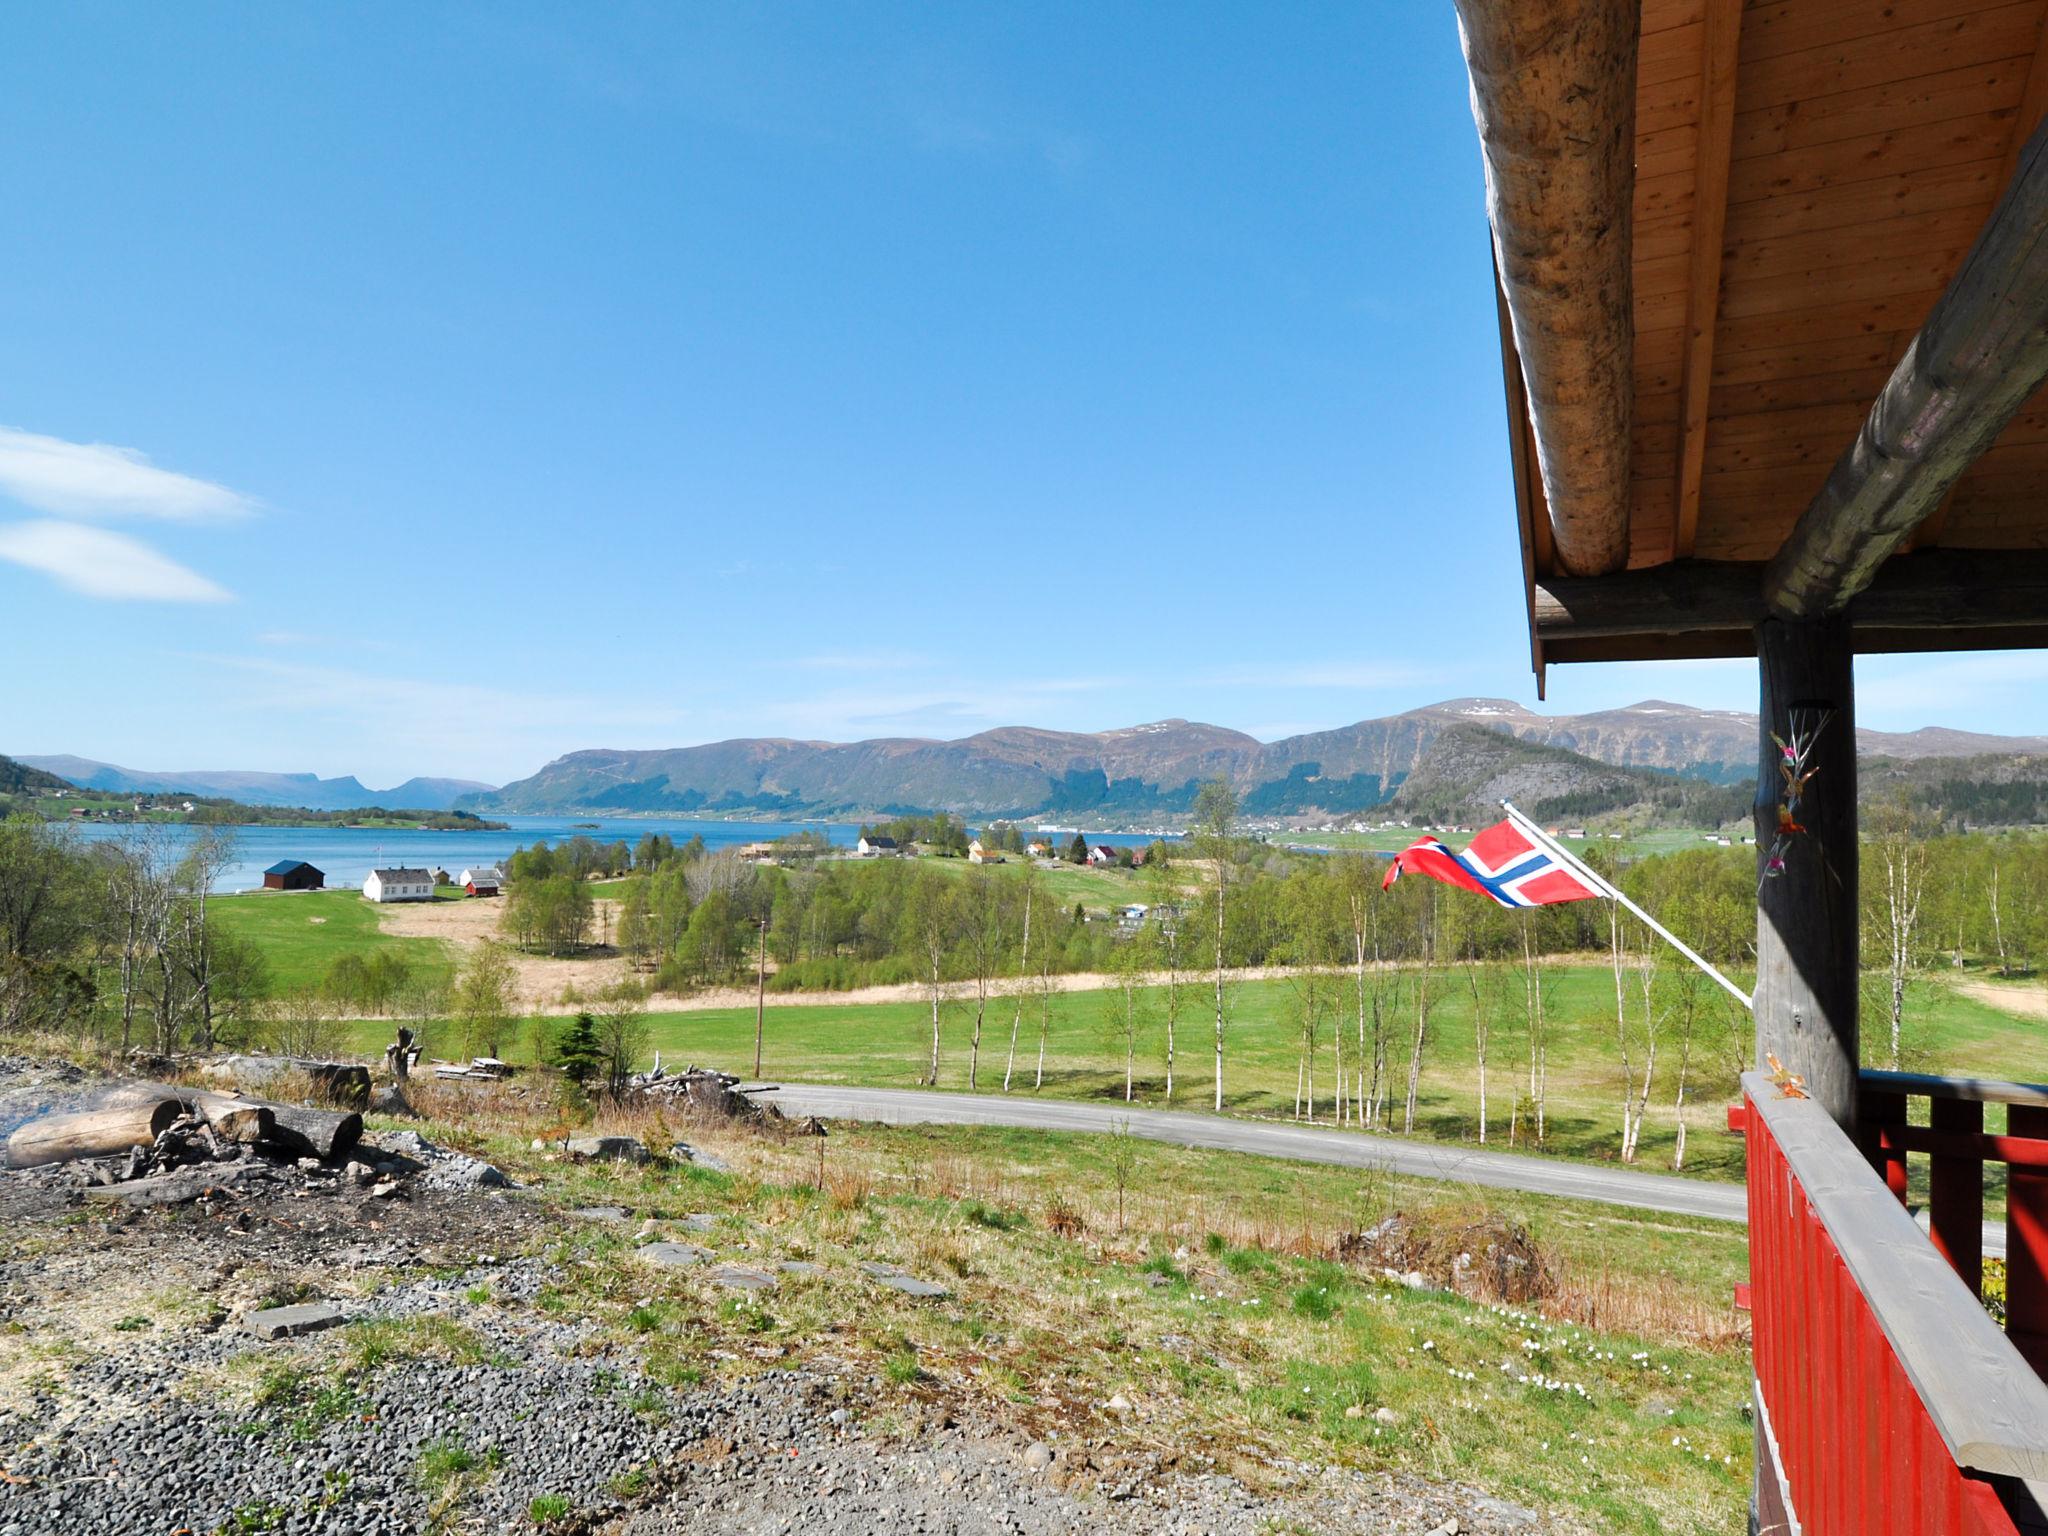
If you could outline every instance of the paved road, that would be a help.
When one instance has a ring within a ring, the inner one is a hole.
[[[1171,1111],[1026,1097],[789,1083],[774,1085],[773,1096],[786,1113],[897,1124],[979,1124],[1074,1132],[1107,1132],[1124,1122],[1134,1134],[1172,1144],[1343,1166],[1381,1168],[1398,1174],[1605,1203],[1629,1208],[1739,1222],[1747,1220],[1743,1186],[1527,1155],[1381,1137],[1330,1128],[1236,1119],[1189,1111]],[[2003,1225],[1985,1223],[1985,1253],[2003,1255],[2005,1235]]]

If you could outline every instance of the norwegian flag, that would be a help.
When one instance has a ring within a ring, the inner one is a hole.
[[[1503,907],[1518,908],[1595,898],[1604,894],[1510,821],[1504,821],[1476,835],[1463,854],[1454,853],[1435,837],[1426,837],[1396,855],[1382,883],[1388,889],[1405,870],[1487,895]]]

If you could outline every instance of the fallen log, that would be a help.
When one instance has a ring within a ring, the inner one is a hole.
[[[180,1116],[181,1109],[177,1099],[159,1097],[71,1114],[46,1116],[18,1127],[6,1141],[6,1163],[9,1168],[21,1169],[111,1155],[151,1146],[161,1132]]]
[[[183,1204],[208,1195],[234,1194],[241,1186],[256,1180],[251,1165],[232,1163],[191,1167],[134,1181],[89,1188],[82,1192],[88,1202],[144,1208]]]
[[[357,1145],[362,1133],[362,1116],[355,1112],[296,1106],[235,1094],[168,1084],[143,1082],[121,1085],[101,1097],[101,1106],[166,1100],[194,1110],[223,1135],[238,1141],[245,1139],[230,1127],[232,1117],[253,1108],[267,1113],[270,1123],[259,1140],[295,1156],[310,1156],[327,1162],[342,1159]]]

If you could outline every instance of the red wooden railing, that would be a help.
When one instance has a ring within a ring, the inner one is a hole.
[[[1758,1423],[1758,1529],[1766,1536],[2018,1536],[2048,1528],[2035,1522],[2048,1474],[2048,1392],[1846,1135],[1809,1099],[1785,1099],[1768,1078],[1745,1076],[1752,1306]]]
[[[1930,1238],[1972,1293],[1983,1295],[1984,1173],[1986,1161],[2007,1166],[2007,1212],[2005,1226],[2005,1304],[2007,1337],[2043,1378],[2048,1380],[2048,1086],[1866,1070],[1862,1075],[1858,1131],[1867,1155],[1902,1203],[1908,1199],[1908,1153],[1928,1156],[1928,1213]],[[2003,1105],[2007,1128],[2003,1135],[1985,1134],[1985,1105]],[[1909,1124],[1909,1106],[1921,1097],[1928,1101],[1928,1125]]]

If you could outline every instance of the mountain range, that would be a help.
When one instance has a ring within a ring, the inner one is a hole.
[[[75,756],[20,756],[18,762],[80,786],[120,794],[219,796],[255,805],[334,810],[373,806],[499,814],[701,813],[788,817],[855,817],[945,811],[966,817],[1029,816],[1108,823],[1176,819],[1188,812],[1200,782],[1221,775],[1234,783],[1248,818],[1283,820],[1349,816],[1387,807],[1391,813],[1451,815],[1504,792],[1570,818],[1630,806],[1699,819],[1742,796],[1711,798],[1669,780],[1746,790],[1756,771],[1756,723],[1746,712],[1706,710],[1661,700],[1581,715],[1542,715],[1509,701],[1472,697],[1267,743],[1226,727],[1175,719],[1091,734],[1009,726],[957,740],[890,737],[849,743],[751,737],[681,748],[573,751],[504,788],[462,779],[416,777],[387,790],[371,790],[355,778],[241,770],[139,771]],[[2048,812],[2048,737],[2012,737],[1928,727],[1908,733],[1858,731],[1867,777],[2018,814],[2038,798]],[[1509,741],[1532,750],[1505,753]]]
[[[1073,819],[1173,818],[1188,811],[1201,781],[1221,775],[1237,787],[1246,816],[1278,818],[1357,814],[1389,803],[1447,731],[1470,726],[1579,757],[1579,788],[1596,763],[1736,786],[1754,782],[1757,745],[1755,716],[1655,700],[1594,714],[1545,716],[1504,700],[1462,699],[1268,743],[1228,728],[1177,719],[1093,734],[1009,726],[954,741],[894,737],[847,743],[752,737],[675,749],[577,751],[502,789],[462,796],[456,807],[485,814],[644,812],[826,817],[946,811],[965,816],[1043,816]],[[1929,727],[1909,733],[1858,732],[1860,752],[1889,760],[2048,756],[2048,737],[1998,737]]]
[[[442,811],[453,809],[459,799],[493,791],[494,787],[484,782],[448,778],[414,777],[386,791],[370,790],[352,775],[325,779],[310,773],[278,773],[244,770],[151,771],[133,769],[68,755],[23,755],[14,759],[24,766],[57,776],[75,786],[116,794],[153,795],[185,794],[231,799],[248,805],[334,810],[374,807]]]

